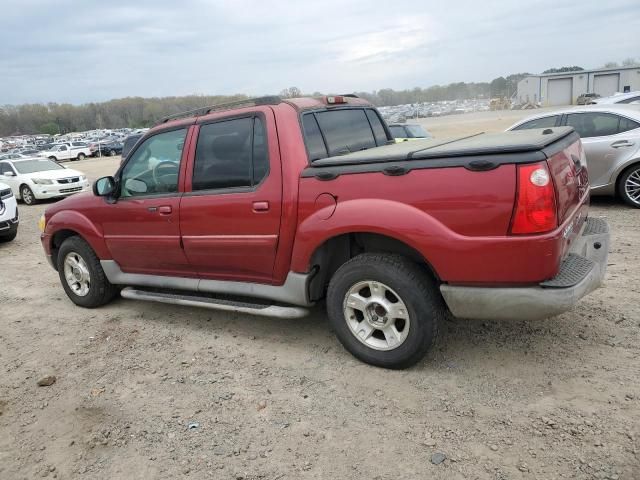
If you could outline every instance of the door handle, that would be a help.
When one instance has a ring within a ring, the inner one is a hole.
[[[629,141],[625,140],[621,140],[619,141],[613,142],[610,146],[614,148],[626,147],[630,147],[634,145],[634,142]]]
[[[161,215],[168,215],[172,213],[172,207],[170,206],[160,206],[158,207],[154,206],[150,206],[149,208],[148,206],[148,211],[152,213],[158,213]]]
[[[255,201],[257,202],[253,202],[253,211],[256,212],[264,212],[269,210],[269,202],[267,201]]]

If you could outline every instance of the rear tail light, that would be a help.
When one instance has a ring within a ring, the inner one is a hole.
[[[525,234],[542,233],[550,231],[557,227],[557,212],[554,186],[546,162],[542,162],[534,164],[517,165],[517,194],[516,203],[511,223],[510,234]]]

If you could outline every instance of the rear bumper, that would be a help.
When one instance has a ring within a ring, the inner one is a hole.
[[[460,318],[503,320],[534,320],[547,318],[564,312],[572,308],[580,299],[600,286],[605,276],[610,239],[608,224],[603,219],[589,218],[585,223],[581,233],[575,240],[561,266],[560,271],[555,278],[530,287],[469,287],[444,285],[440,287],[444,299],[453,315]]]

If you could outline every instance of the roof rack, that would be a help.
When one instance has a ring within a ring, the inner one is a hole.
[[[282,99],[278,96],[263,96],[265,97],[250,98],[236,101],[217,104],[171,115],[162,118],[157,124],[167,123],[168,121],[195,116],[205,115],[217,111],[226,110],[234,108],[247,107],[265,105],[276,105],[282,102]]]

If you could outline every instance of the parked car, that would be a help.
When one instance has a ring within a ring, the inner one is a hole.
[[[0,242],[5,242],[12,241],[17,235],[19,223],[19,217],[16,199],[10,187],[5,184],[0,182]]]
[[[67,168],[47,158],[31,158],[33,159],[7,160],[0,161],[0,179],[11,188],[16,198],[20,199],[27,205],[34,205],[38,200],[68,196],[78,192],[87,191],[90,187],[85,175],[78,171]]]
[[[640,104],[640,91],[635,91],[633,92],[623,93],[619,93],[608,97],[604,97],[593,100],[592,103],[600,105],[621,104]]]
[[[124,161],[133,147],[136,143],[144,134],[134,134],[129,136],[124,140],[123,144],[123,148],[121,151],[122,160]]]
[[[115,156],[121,154],[123,149],[123,143],[116,141],[111,141],[107,143],[101,144],[100,143],[100,147],[93,153],[97,156],[99,155],[102,156]]]
[[[79,306],[91,308],[106,304],[120,292],[126,298],[291,318],[306,314],[309,306],[325,299],[330,323],[344,346],[360,360],[383,367],[404,368],[419,361],[432,345],[441,319],[449,312],[460,318],[535,320],[561,313],[600,285],[606,270],[609,236],[606,221],[589,216],[588,178],[579,136],[570,128],[486,134],[433,144],[427,150],[415,142],[393,143],[389,130],[374,107],[360,98],[332,97],[282,100],[272,97],[212,107],[166,119],[141,138],[115,175],[97,179],[92,194],[78,195],[48,207],[40,221],[42,245],[69,298]]]
[[[587,105],[593,103],[596,99],[600,97],[601,96],[595,93],[584,93],[586,94],[581,94],[577,99],[577,105]]]
[[[618,196],[631,206],[640,208],[640,107],[629,105],[594,105],[581,108],[570,108],[548,112],[524,119],[507,130],[522,130],[532,128],[540,128],[570,126],[581,136],[589,167],[589,176],[592,195],[603,195]]]
[[[0,160],[15,159],[19,159],[30,158],[26,155],[17,153],[8,153],[0,155]]]
[[[56,145],[49,150],[41,151],[37,154],[41,157],[46,157],[54,161],[69,160],[82,160],[91,154],[88,146],[74,146],[66,143]]]
[[[393,138],[394,138],[396,142],[400,142],[412,140],[432,138],[432,135],[419,124],[390,124],[389,129]]]

